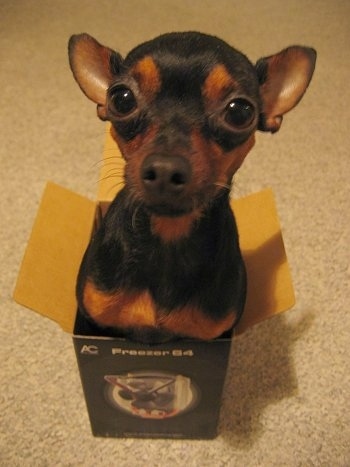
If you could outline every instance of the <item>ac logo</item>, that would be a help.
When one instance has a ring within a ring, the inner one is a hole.
[[[80,352],[82,354],[94,355],[98,355],[99,354],[99,350],[97,346],[93,345],[83,345]]]

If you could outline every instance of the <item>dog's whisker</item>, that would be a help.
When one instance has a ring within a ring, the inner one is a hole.
[[[136,206],[133,212],[132,219],[131,218],[131,223],[133,230],[136,230],[137,228],[136,222],[137,220],[137,215],[140,208],[139,204],[138,206]]]
[[[91,163],[91,168],[94,168],[101,164],[102,165],[104,161],[104,159],[102,159],[98,160],[99,161],[93,163],[92,165]]]
[[[113,163],[106,163],[108,164],[103,164],[105,165],[101,167],[101,170],[106,169],[110,170],[108,169],[112,168],[120,173],[124,173],[125,169],[123,166],[120,166]]]
[[[94,168],[99,166],[103,166],[105,162],[105,159],[102,159],[98,160],[99,161],[93,163],[92,165],[91,163],[91,167]]]
[[[115,154],[110,156],[104,157],[104,159],[114,158],[116,159],[123,160],[120,158],[120,154],[119,150],[118,152],[114,149],[105,149],[105,153],[110,154]]]
[[[106,180],[110,179],[114,179],[118,177],[118,174],[112,173],[110,174],[109,174],[99,178],[95,183],[97,184]],[[120,183],[124,183],[124,181],[120,181],[119,183],[118,181],[118,185]]]
[[[231,189],[231,185],[223,183],[224,182],[214,182],[214,185],[219,187],[227,189],[229,192]]]
[[[119,186],[124,186],[124,182],[120,181],[120,182],[112,184],[108,189],[107,192],[107,194],[113,193],[114,196],[116,191],[117,192],[119,188]]]
[[[99,178],[96,183],[98,183],[108,179],[112,179],[117,176],[116,175],[116,174],[112,172],[112,173],[107,174],[102,177]]]
[[[105,171],[106,176],[107,175],[112,173],[116,175],[120,175],[119,176],[124,174],[124,171],[114,167],[112,167]]]
[[[124,166],[125,164],[125,162],[118,157],[116,156],[112,156],[110,157],[104,158],[92,164],[92,167],[107,165],[109,164],[112,165],[112,164],[117,165]],[[107,161],[109,162],[106,162]]]
[[[120,186],[124,186],[124,183],[123,182],[119,182],[114,184],[113,184],[108,191],[108,193],[112,191],[114,191],[118,190]]]

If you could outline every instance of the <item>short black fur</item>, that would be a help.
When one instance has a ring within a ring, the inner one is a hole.
[[[79,273],[76,290],[80,311],[93,323],[98,322],[90,316],[88,308],[90,303],[96,318],[101,314],[94,301],[85,303],[86,286],[93,285],[87,292],[98,295],[103,313],[120,313],[119,293],[125,298],[128,308],[136,295],[146,307],[151,296],[152,319],[129,320],[129,307],[120,321],[104,320],[121,324],[121,329],[101,325],[103,335],[123,334],[140,341],[154,343],[180,336],[212,338],[239,322],[244,309],[247,289],[245,268],[239,246],[238,231],[229,200],[231,179],[254,144],[255,130],[278,132],[284,114],[298,103],[310,82],[317,54],[310,48],[294,46],[258,61],[256,67],[240,52],[218,38],[196,32],[166,33],[135,48],[124,59],[116,52],[103,46],[87,34],[72,36],[69,46],[69,55],[72,71],[83,92],[97,104],[99,118],[112,122],[112,134],[121,146],[125,161],[125,186],[115,198],[94,234],[84,256]],[[144,57],[152,65],[139,80],[135,69]],[[118,86],[125,90],[130,100],[126,102],[114,101],[118,98]],[[232,109],[242,104],[246,105],[247,113],[232,114]],[[162,320],[170,317],[175,310],[175,320],[167,327]],[[193,327],[188,333],[182,321],[178,327],[177,318]],[[172,230],[178,218],[179,232],[173,235]],[[207,326],[215,326],[214,333],[207,332]]]
[[[238,243],[237,227],[228,200],[228,196],[223,194],[215,199],[197,222],[189,237],[173,243],[165,244],[156,236],[152,234],[149,214],[146,207],[141,204],[136,205],[125,187],[116,197],[98,229],[93,236],[83,260],[77,284],[83,285],[87,274],[101,291],[111,292],[120,289],[130,292],[148,290],[159,307],[167,312],[190,303],[200,307],[205,314],[216,319],[224,317],[229,309],[235,308],[238,322],[244,309],[246,290],[246,273]],[[83,290],[79,285],[77,290],[79,302],[83,303],[82,296]]]

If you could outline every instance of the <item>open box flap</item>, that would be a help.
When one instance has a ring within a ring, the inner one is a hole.
[[[265,190],[237,200],[232,201],[232,205],[235,215],[239,232],[240,244],[247,270],[248,282],[247,298],[245,310],[242,318],[236,329],[236,333],[240,333],[253,325],[290,308],[295,304],[295,299],[291,276],[285,250],[277,213],[272,189]]]
[[[96,205],[97,204],[75,193],[50,182],[46,186],[22,263],[14,294],[15,301],[59,323],[65,331],[72,333],[76,314],[75,283],[81,260],[91,235]]]

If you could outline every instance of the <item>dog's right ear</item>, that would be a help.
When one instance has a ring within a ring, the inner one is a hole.
[[[70,66],[75,79],[86,96],[97,104],[97,114],[103,120],[107,120],[106,97],[108,88],[112,82],[122,65],[123,60],[121,56],[111,49],[102,45],[89,35],[84,33],[84,34],[75,35],[71,36],[68,46],[69,58]]]
[[[313,48],[298,46],[291,46],[274,55],[268,56],[257,61],[256,68],[257,74],[260,84],[260,91],[263,107],[263,112],[261,115],[258,129],[262,131],[269,131],[273,133],[279,130],[283,119],[283,115],[295,107],[301,99],[305,92],[311,80],[315,68],[316,58],[316,52]]]

